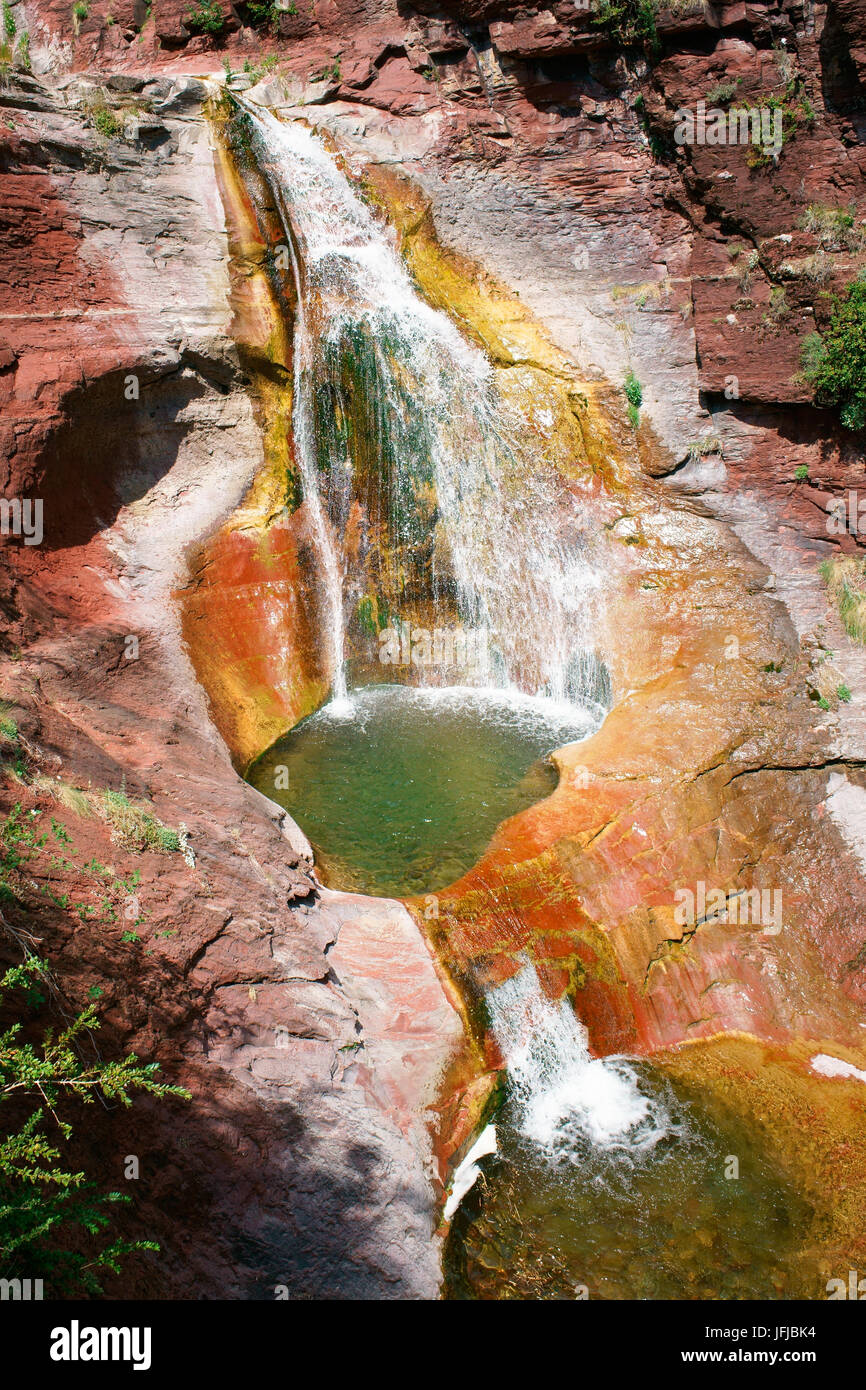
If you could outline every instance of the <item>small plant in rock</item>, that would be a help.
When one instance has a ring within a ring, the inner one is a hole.
[[[639,412],[643,397],[641,384],[633,371],[630,367],[626,374],[623,387],[627,402],[627,414],[632,427],[637,430],[640,418]]]
[[[183,22],[193,33],[216,35],[223,31],[226,22],[219,0],[202,0],[199,5],[185,14]]]
[[[106,139],[115,138],[121,134],[123,129],[123,122],[116,112],[103,103],[99,103],[90,110],[89,117],[90,122],[99,135]]]
[[[808,481],[809,477],[809,468],[808,464],[801,464],[796,467],[795,472],[795,479],[798,483]]]
[[[140,852],[148,850],[164,853],[178,852],[182,849],[180,834],[167,827],[144,805],[131,799],[123,792],[109,791],[102,793],[100,811],[112,828],[112,838],[119,844],[128,849]]]
[[[5,701],[0,701],[0,745],[11,746],[17,746],[19,739],[17,721],[12,717],[10,712],[12,707]]]
[[[866,233],[863,224],[856,221],[856,207],[842,208],[810,203],[799,222],[800,228],[817,237],[824,250],[837,252],[842,250],[857,251],[863,249]]]
[[[840,684],[837,688],[836,693],[838,700],[843,703],[849,703],[852,697],[852,693],[849,687],[844,684]]]
[[[709,89],[705,99],[707,107],[717,107],[726,105],[736,95],[739,79],[732,81],[721,81]]]
[[[286,8],[281,10],[274,0],[248,0],[243,9],[252,28],[269,27],[275,31],[279,22],[280,14],[294,15],[298,13],[294,0],[292,4]]]
[[[841,422],[847,429],[858,430],[866,429],[866,282],[858,279],[850,284],[844,294],[833,297],[829,327],[821,333],[810,334],[802,345],[801,358],[803,376],[812,388],[818,405],[838,407]]]
[[[783,320],[788,317],[791,312],[784,287],[778,286],[771,286],[768,309],[763,317],[763,323],[770,328],[778,327]]]
[[[633,369],[629,369],[624,380],[624,389],[626,397],[629,403],[638,408],[642,405],[642,387]]]
[[[7,0],[3,0],[3,29],[6,40],[12,41],[15,37],[17,30],[16,21],[11,7]]]
[[[73,26],[74,32],[77,36],[81,23],[88,18],[89,12],[89,5],[86,0],[75,0],[72,9]]]
[[[857,641],[866,644],[866,566],[861,558],[854,556],[844,556],[836,559],[823,561],[819,566],[819,573],[827,583],[829,593],[836,603],[845,631]]]
[[[255,65],[249,59],[245,59],[243,67],[244,74],[250,78],[251,83],[255,85],[265,76],[272,72],[279,62],[279,55],[270,55]]]
[[[691,442],[688,449],[688,454],[690,461],[695,461],[710,455],[721,455],[723,451],[721,441],[718,435],[708,434],[702,436],[697,440]]]

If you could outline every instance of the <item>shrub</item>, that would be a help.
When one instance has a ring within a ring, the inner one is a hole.
[[[856,431],[866,427],[866,281],[856,280],[850,284],[842,296],[833,296],[830,325],[823,333],[810,334],[803,344],[801,355],[803,375],[813,390],[816,404],[838,407],[842,425]]]
[[[16,32],[16,21],[10,5],[7,0],[3,0],[3,27],[6,38],[10,41],[14,39]]]
[[[98,103],[89,111],[89,121],[96,130],[103,138],[110,139],[119,136],[123,129],[123,123],[120,117],[104,103]]]
[[[706,107],[720,106],[724,105],[736,95],[738,81],[722,81],[713,86],[706,94]]]
[[[850,702],[852,695],[850,688],[846,684],[842,684],[837,687],[836,694],[840,702],[846,703]]]
[[[645,47],[653,55],[660,48],[656,24],[656,5],[653,0],[599,0],[592,22],[626,47]]]
[[[626,397],[630,405],[639,408],[642,404],[642,387],[633,370],[629,369],[626,375],[624,383],[624,389]]]
[[[202,0],[198,7],[186,13],[184,17],[184,22],[187,27],[194,32],[211,34],[215,35],[221,32],[225,26],[225,19],[220,5],[219,0]]]
[[[82,1056],[87,1035],[100,1026],[92,1004],[56,1035],[49,1027],[37,1043],[22,1040],[22,1030],[32,1028],[33,1017],[52,987],[46,963],[32,955],[0,976],[0,1002],[8,1009],[6,995],[13,994],[17,1019],[0,1034],[0,1103],[13,1112],[0,1140],[0,1245],[4,1278],[39,1277],[46,1280],[51,1297],[101,1295],[100,1276],[104,1270],[120,1271],[122,1257],[139,1250],[159,1251],[157,1243],[147,1240],[102,1242],[111,1221],[110,1207],[131,1200],[119,1192],[100,1192],[84,1173],[67,1168],[60,1143],[69,1143],[73,1128],[66,1117],[70,1102],[92,1104],[97,1098],[129,1107],[133,1090],[162,1098],[172,1095],[189,1099],[188,1091],[156,1080],[157,1063],[141,1065],[134,1053],[115,1061],[84,1061]],[[58,1139],[52,1138],[49,1122],[57,1127]]]
[[[269,26],[274,29],[278,24],[281,12],[287,15],[294,15],[298,13],[296,5],[293,0],[291,4],[281,11],[274,0],[246,0],[244,7],[250,25],[255,28]]]
[[[79,23],[87,18],[89,13],[89,6],[86,0],[75,0],[72,9],[73,18],[77,26]]]

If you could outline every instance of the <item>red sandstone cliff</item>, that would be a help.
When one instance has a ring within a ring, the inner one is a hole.
[[[537,924],[551,962],[576,950],[592,968],[603,953],[586,920],[611,926],[619,975],[607,992],[593,980],[584,1005],[597,1047],[656,1047],[728,1027],[786,1040],[818,1017],[827,1037],[852,1038],[863,982],[860,810],[866,662],[829,613],[815,565],[839,543],[825,531],[826,499],[863,479],[862,441],[812,405],[797,375],[802,339],[826,320],[828,298],[863,266],[863,247],[808,230],[809,205],[865,209],[863,139],[866,12],[862,3],[696,6],[658,15],[659,51],[628,50],[567,4],[544,10],[506,5],[306,5],[256,30],[244,5],[220,4],[226,25],[216,38],[194,33],[186,0],[94,0],[76,30],[66,3],[16,4],[30,32],[33,70],[0,90],[0,216],[3,220],[0,422],[5,495],[42,496],[50,523],[44,547],[4,546],[2,696],[12,703],[40,774],[147,798],[166,825],[186,825],[195,857],[123,854],[100,818],[64,818],[81,851],[127,875],[140,865],[148,916],[141,949],[121,940],[122,924],[81,920],[44,902],[49,875],[36,869],[26,914],[76,1004],[97,984],[111,1042],[157,1059],[195,1092],[190,1111],[105,1123],[114,1155],[143,1150],[148,1180],[137,1211],[168,1255],[130,1275],[129,1292],[255,1296],[284,1281],[298,1294],[424,1295],[436,1288],[431,1195],[413,1111],[458,1031],[429,959],[398,911],[317,897],[305,855],[236,775],[182,646],[172,590],[185,581],[184,558],[236,508],[262,463],[261,431],[230,325],[226,227],[202,105],[205,74],[277,56],[270,80],[357,156],[402,170],[425,191],[441,241],[479,260],[517,294],[564,352],[616,387],[631,364],[644,384],[643,462],[664,481],[647,497],[648,553],[620,571],[615,595],[632,633],[616,658],[629,699],[591,753],[605,788],[582,820],[559,826],[562,797],[527,816],[516,858],[560,835],[557,863],[581,897],[570,940],[541,908]],[[748,847],[808,885],[781,976],[775,942],[734,943],[714,926],[682,948],[655,911],[673,853],[698,878],[708,863],[738,871]],[[788,101],[791,128],[777,165],[749,168],[745,150],[673,145],[674,114],[729,82],[749,101]],[[819,625],[858,698],[815,732],[805,688]],[[109,110],[138,108],[135,134],[102,136],[85,113],[87,92],[104,87]],[[429,1060],[401,1093],[401,1066],[420,1049],[401,1035],[401,1006],[414,993]],[[749,628],[748,673],[722,668],[719,648],[740,619]],[[50,793],[6,786],[3,797],[63,817]],[[496,961],[496,922],[454,949]],[[372,1008],[365,970],[392,990],[384,1019]],[[348,1065],[342,1048],[369,1024],[368,1059]],[[662,595],[650,621],[635,618],[647,576]],[[387,927],[400,935],[406,978],[388,968]],[[76,902],[91,891],[85,876],[69,885]],[[125,658],[127,635],[140,637],[139,659]],[[130,372],[140,381],[137,402],[123,393]],[[508,827],[493,854],[510,854]],[[289,1048],[274,1043],[288,1018]]]

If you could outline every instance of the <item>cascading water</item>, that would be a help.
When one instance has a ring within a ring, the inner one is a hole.
[[[330,660],[333,701],[265,754],[254,783],[299,815],[320,795],[319,850],[328,836],[345,888],[399,894],[437,893],[474,864],[495,823],[546,794],[539,756],[596,728],[610,702],[606,679],[593,654],[593,602],[600,585],[582,538],[584,519],[578,493],[546,458],[545,432],[554,422],[539,405],[506,409],[500,391],[504,374],[418,295],[387,231],[357,194],[324,143],[300,122],[287,123],[246,103],[251,145],[270,186],[291,248],[297,297],[293,423],[301,488],[318,557],[323,597],[318,617]],[[459,1167],[448,1203],[447,1283],[453,1297],[573,1297],[577,1288],[602,1297],[744,1297],[774,1287],[779,1265],[810,1218],[723,1117],[701,1114],[646,1062],[591,1058],[586,1033],[567,1000],[549,1001],[529,960],[512,979],[488,992],[485,1003],[509,1073],[503,1103]],[[494,668],[434,670],[413,663],[393,685],[372,670],[384,627],[402,644],[407,627],[441,628],[466,625],[482,633]],[[487,884],[476,892],[499,931],[513,920],[515,945],[528,939],[519,901]],[[369,689],[345,701],[347,661],[365,663]],[[290,759],[299,805],[274,775]],[[743,1158],[740,1180],[727,1181],[727,1156]],[[334,844],[334,808],[344,819]]]
[[[651,1148],[667,1131],[665,1108],[641,1092],[633,1069],[620,1059],[593,1059],[589,1053],[586,1031],[566,998],[554,1005],[543,992],[534,968],[528,963],[510,979],[486,995],[492,1028],[503,1053],[521,1132],[551,1159],[576,1159],[580,1151],[574,1140],[581,1135],[599,1148],[641,1151]]]
[[[375,601],[376,612],[398,617],[414,603],[486,632],[494,658],[494,681],[485,669],[467,683],[507,685],[562,700],[600,692],[599,670],[591,657],[591,607],[598,580],[581,549],[579,503],[558,476],[540,466],[525,443],[526,423],[510,418],[500,398],[492,365],[482,351],[465,341],[450,320],[420,299],[385,229],[355,192],[320,138],[299,122],[283,123],[268,111],[248,108],[256,157],[272,188],[293,248],[297,289],[295,428],[303,486],[313,511],[328,594],[330,640],[338,672],[343,666],[344,636],[360,604]],[[428,672],[414,668],[413,679],[426,684]]]

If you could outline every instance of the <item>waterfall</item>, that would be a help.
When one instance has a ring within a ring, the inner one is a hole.
[[[504,408],[491,361],[417,292],[388,232],[354,190],[323,141],[300,122],[285,123],[263,108],[247,108],[255,156],[272,190],[292,247],[298,296],[295,348],[295,434],[303,487],[312,512],[328,596],[330,640],[336,672],[342,672],[348,639],[363,604],[382,622],[405,621],[407,609],[484,632],[492,655],[496,684],[563,700],[589,695],[607,703],[591,651],[591,607],[599,581],[581,548],[579,503],[561,478],[529,448],[527,424]],[[376,659],[376,631],[364,647]],[[425,670],[412,668],[413,679],[426,682]]]
[[[580,1161],[581,1139],[601,1149],[648,1150],[667,1132],[668,1118],[661,1106],[641,1093],[633,1067],[620,1058],[593,1059],[589,1052],[586,1031],[565,997],[554,1005],[544,994],[533,966],[527,963],[511,978],[485,995],[493,1030],[505,1060],[521,1133],[552,1159]]]

